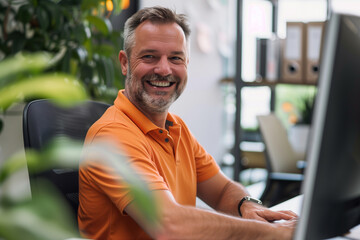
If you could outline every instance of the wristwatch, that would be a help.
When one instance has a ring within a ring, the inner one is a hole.
[[[242,205],[244,202],[245,201],[249,201],[262,205],[262,202],[258,199],[254,198],[250,196],[247,196],[243,197],[240,201],[238,205],[238,212],[241,217],[242,217],[242,215],[240,209]]]

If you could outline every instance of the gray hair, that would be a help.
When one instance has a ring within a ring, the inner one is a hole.
[[[188,43],[188,39],[191,32],[187,19],[186,15],[182,14],[178,14],[174,11],[167,8],[156,6],[158,7],[150,7],[142,9],[137,12],[133,15],[125,22],[124,35],[124,51],[129,58],[131,55],[131,51],[135,43],[135,31],[138,26],[142,23],[148,20],[152,23],[164,24],[169,23],[175,23],[179,25],[182,29],[185,35],[186,40]]]

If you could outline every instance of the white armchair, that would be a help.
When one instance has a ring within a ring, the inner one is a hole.
[[[285,128],[278,117],[273,113],[270,114],[257,116],[257,121],[258,119],[261,134],[265,145],[266,163],[268,174],[266,186],[261,198],[266,205],[271,206],[299,194],[301,183],[303,179],[303,175],[302,173],[303,169],[299,168],[299,162],[304,161],[304,155],[295,152],[290,142]]]

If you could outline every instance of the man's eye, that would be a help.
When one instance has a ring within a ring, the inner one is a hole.
[[[148,59],[154,58],[154,56],[152,55],[145,55],[141,58]]]
[[[170,58],[172,59],[170,60],[176,61],[180,61],[183,59],[180,57],[175,56]]]

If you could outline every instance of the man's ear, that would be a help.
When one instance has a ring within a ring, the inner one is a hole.
[[[127,75],[128,59],[126,54],[122,49],[119,53],[119,62],[120,60],[122,74],[125,76]]]

